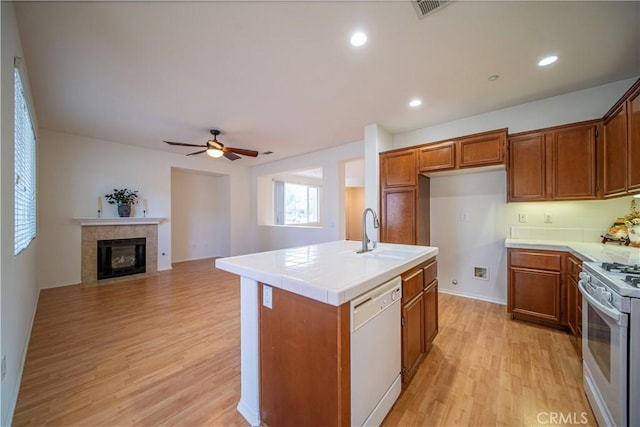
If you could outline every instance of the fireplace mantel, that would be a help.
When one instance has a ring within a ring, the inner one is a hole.
[[[159,224],[167,218],[134,217],[99,217],[101,218],[93,217],[81,217],[73,219],[82,226],[124,225],[130,225]]]

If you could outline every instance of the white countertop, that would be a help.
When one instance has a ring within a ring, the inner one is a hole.
[[[344,240],[320,244],[216,259],[217,268],[335,306],[341,305],[438,254],[438,248],[434,247],[380,243],[374,251],[362,255],[355,252],[361,248],[361,242]]]
[[[523,239],[515,239],[507,238],[505,241],[505,247],[510,248],[517,248],[564,251],[569,252],[584,261],[611,262],[617,262],[625,264],[640,264],[640,248],[636,248],[628,246],[623,246],[611,243],[606,244],[564,241],[554,241]]]

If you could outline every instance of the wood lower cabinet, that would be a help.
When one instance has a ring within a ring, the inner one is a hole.
[[[414,298],[402,307],[402,340],[403,344],[402,359],[402,366],[403,382],[408,383],[414,376],[424,356],[424,330],[423,326],[425,313],[422,292]]]
[[[425,351],[429,350],[438,332],[438,281],[434,280],[423,290],[423,297],[425,309],[424,326],[424,331]]]
[[[582,358],[582,296],[578,288],[579,274],[582,270],[582,261],[571,254],[567,254],[567,267],[566,280],[568,296],[567,299],[567,317],[569,329],[573,335],[572,343],[578,355]]]
[[[555,326],[566,326],[565,301],[563,281],[563,252],[514,249],[508,249],[508,311],[512,317],[525,320],[536,321]]]
[[[405,386],[410,382],[430,348],[438,330],[437,262],[435,257],[406,273],[402,277],[403,288],[402,305],[402,381]]]
[[[263,289],[259,291],[260,371],[260,414],[263,425],[276,426],[294,426],[309,425],[311,419],[313,425],[332,426],[349,426],[351,421],[350,404],[350,303],[345,303],[338,307],[316,301],[272,286],[272,309],[265,307],[262,302]]]
[[[416,240],[417,214],[417,189],[413,187],[401,188],[390,188],[382,191],[381,200],[381,208],[380,213],[382,218],[380,232],[380,241],[390,243],[415,244]]]

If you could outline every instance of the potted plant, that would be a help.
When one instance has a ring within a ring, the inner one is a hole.
[[[625,218],[625,223],[627,227],[628,231],[628,235],[631,246],[636,247],[640,247],[640,212],[637,207],[636,202],[637,198],[633,198],[631,204],[631,212]]]
[[[107,194],[105,196],[109,204],[117,204],[118,208],[118,213],[120,217],[129,217],[131,213],[131,205],[137,203],[138,191],[136,190],[133,191],[125,188],[126,189],[114,189],[113,193]]]

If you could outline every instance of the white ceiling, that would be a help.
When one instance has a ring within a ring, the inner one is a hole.
[[[208,130],[215,126],[226,132],[218,139],[229,146],[276,152],[269,156],[238,160],[236,164],[252,165],[363,139],[363,127],[376,122],[394,134],[639,75],[640,75],[640,2],[583,2],[457,1],[420,20],[408,1],[145,2],[20,2],[15,5],[39,127],[178,153],[188,152],[189,148],[167,147],[162,140],[203,143],[210,137]],[[366,30],[369,40],[362,48],[354,48],[347,42],[355,29]],[[537,61],[551,52],[561,57],[556,64],[543,69],[536,66]],[[407,102],[415,96],[423,98],[424,104],[416,110],[408,109]],[[501,77],[493,83],[486,79],[495,73]]]

